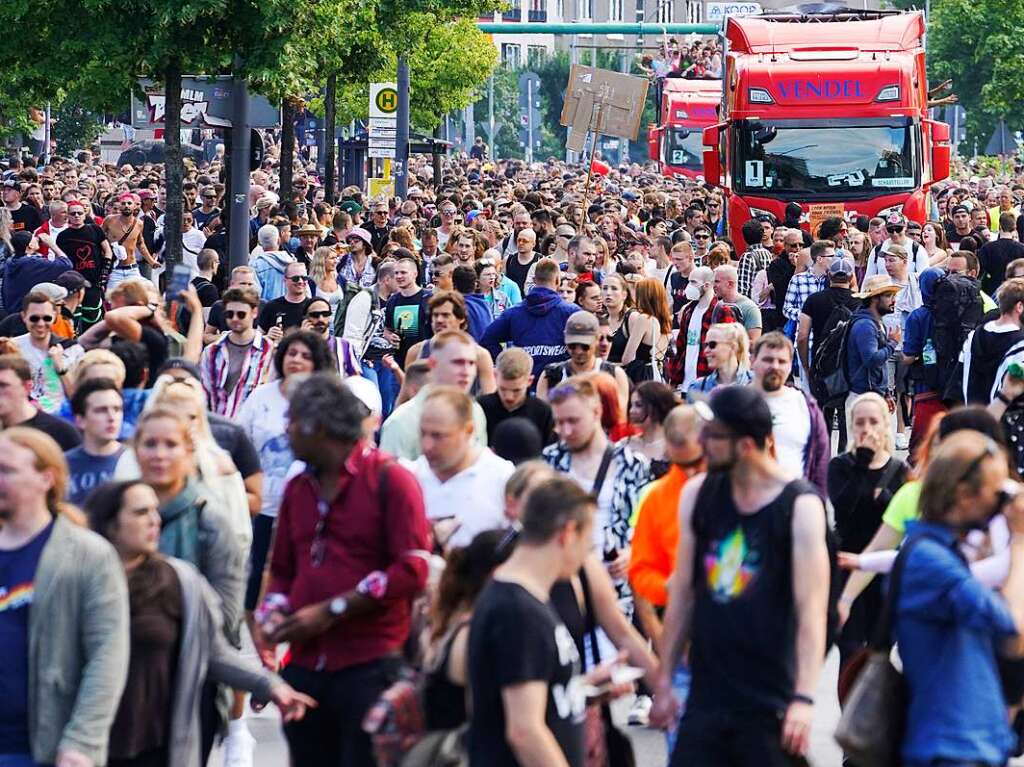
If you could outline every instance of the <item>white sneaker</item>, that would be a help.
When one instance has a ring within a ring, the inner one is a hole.
[[[910,437],[904,432],[897,432],[895,438],[895,446],[897,450],[907,450],[909,447]]]
[[[250,732],[244,719],[232,721],[229,725],[229,731],[223,742],[224,754],[224,767],[253,767],[254,761],[254,748],[256,741]]]
[[[627,721],[629,726],[639,726],[646,727],[649,723],[649,715],[653,704],[652,697],[645,695],[638,695],[635,700],[628,715]]]

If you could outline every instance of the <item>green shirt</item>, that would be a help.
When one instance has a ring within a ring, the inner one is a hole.
[[[398,458],[403,458],[411,461],[417,459],[422,453],[420,446],[419,425],[426,397],[431,387],[429,385],[423,387],[414,398],[404,403],[394,410],[384,423],[381,431],[380,448]],[[480,405],[474,399],[473,406],[474,434],[475,442],[483,447],[487,447],[487,430],[486,417]]]
[[[905,536],[907,522],[918,519],[919,514],[918,510],[922,484],[920,480],[912,480],[903,485],[892,498],[883,515],[883,522],[901,534]]]

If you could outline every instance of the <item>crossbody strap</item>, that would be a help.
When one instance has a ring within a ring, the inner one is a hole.
[[[890,651],[894,643],[892,636],[897,601],[899,597],[904,570],[912,550],[920,541],[930,536],[922,533],[906,539],[898,553],[892,569],[881,612],[870,645],[873,650],[884,652]]]
[[[595,476],[591,492],[595,498],[599,497],[602,488],[606,478],[609,469],[613,454],[613,447],[607,446],[603,455],[601,463]]]

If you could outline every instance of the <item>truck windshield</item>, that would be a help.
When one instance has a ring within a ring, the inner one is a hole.
[[[666,131],[667,137],[664,161],[669,165],[678,167],[695,168],[701,168],[703,160],[702,132],[701,128],[689,128],[678,126],[672,126]]]
[[[919,177],[918,157],[912,123],[909,119],[898,118],[893,120],[874,120],[857,125],[814,124],[810,122],[745,120],[739,127],[733,182],[738,191],[772,197],[813,194],[819,198],[838,197],[870,197],[916,189]]]

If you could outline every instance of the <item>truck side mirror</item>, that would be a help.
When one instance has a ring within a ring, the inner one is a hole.
[[[720,158],[720,144],[721,132],[726,124],[720,123],[703,129],[703,154],[704,176],[706,182],[718,187],[722,186],[722,170]]]
[[[926,121],[931,133],[931,164],[932,168],[931,181],[936,182],[949,178],[951,161],[950,128],[948,124],[934,121]]]

